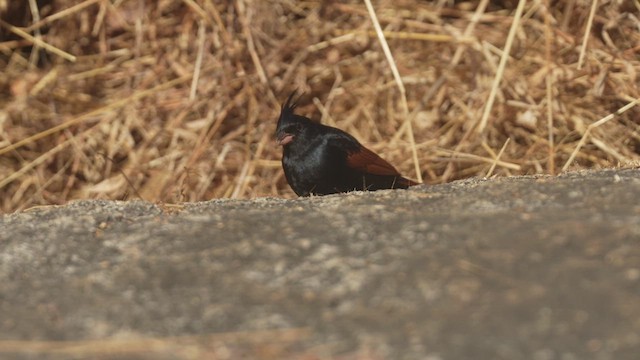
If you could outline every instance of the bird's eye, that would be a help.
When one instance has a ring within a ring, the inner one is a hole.
[[[302,125],[300,124],[293,124],[285,128],[285,130],[287,133],[294,134],[300,133],[302,130]]]

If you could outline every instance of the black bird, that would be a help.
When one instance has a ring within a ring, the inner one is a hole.
[[[323,195],[361,190],[404,189],[418,184],[403,177],[394,167],[370,150],[361,145],[354,137],[339,129],[311,121],[309,118],[294,114],[297,103],[291,103],[294,93],[292,93],[282,107],[276,130],[277,141],[283,148],[282,164],[287,181],[298,196]]]

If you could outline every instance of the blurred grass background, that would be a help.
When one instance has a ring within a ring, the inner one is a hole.
[[[415,180],[415,159],[426,183],[441,183],[464,177],[527,174],[556,174],[564,170],[599,167],[638,166],[640,157],[640,83],[640,2],[633,0],[594,1],[455,1],[381,0],[372,2],[406,89],[407,113],[363,1],[221,0],[0,0],[0,211],[5,212],[87,198],[134,199],[171,203],[224,197],[295,196],[284,179],[279,160],[282,153],[273,136],[281,102],[295,89],[305,92],[298,112],[347,131]],[[519,4],[525,5],[508,53],[503,51]],[[503,71],[499,70],[502,56],[509,56]],[[487,108],[495,84],[495,102]],[[411,142],[408,123],[415,137]]]

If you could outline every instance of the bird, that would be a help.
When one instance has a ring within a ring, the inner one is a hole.
[[[355,191],[372,191],[384,189],[405,189],[418,183],[403,177],[398,170],[375,153],[362,145],[355,137],[340,129],[322,124],[295,113],[297,102],[292,102],[295,90],[282,105],[276,129],[277,143],[283,147],[282,165],[287,182],[298,196],[325,195]]]

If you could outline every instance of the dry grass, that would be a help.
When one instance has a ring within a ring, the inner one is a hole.
[[[438,183],[471,176],[555,173],[560,169],[636,166],[640,163],[640,108],[633,103],[640,97],[640,9],[637,1],[570,0],[545,7],[546,1],[463,2],[445,1],[376,1],[372,3],[400,77],[395,80],[364,2],[322,2],[279,0],[159,0],[47,0],[12,2],[0,1],[0,90],[0,211],[9,212],[41,204],[61,204],[79,198],[142,199],[170,203],[224,197],[293,196],[281,174],[280,151],[272,138],[281,101],[295,88],[306,92],[300,111],[351,133],[414,179],[416,162],[426,183]],[[519,3],[523,9],[514,23]]]

